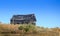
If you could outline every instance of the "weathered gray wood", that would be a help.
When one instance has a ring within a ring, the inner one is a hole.
[[[11,24],[30,24],[28,23],[35,24],[36,23],[36,19],[34,14],[29,14],[27,15],[13,15],[13,16],[10,21]]]

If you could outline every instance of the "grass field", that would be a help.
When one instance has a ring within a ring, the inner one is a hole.
[[[19,30],[18,27],[23,26],[24,28],[29,25],[25,24],[26,25],[21,25],[15,24],[17,25],[9,24],[0,24],[0,36],[60,36],[59,34],[60,30],[60,28],[56,27],[57,28],[47,28],[36,26],[31,26],[31,29],[30,27],[28,32],[26,32],[23,30]],[[32,28],[33,27],[35,28]]]

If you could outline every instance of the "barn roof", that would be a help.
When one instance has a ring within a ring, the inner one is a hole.
[[[36,21],[35,15],[33,14],[29,14],[25,15],[13,15],[12,19],[11,20],[13,19],[18,20],[32,20]]]

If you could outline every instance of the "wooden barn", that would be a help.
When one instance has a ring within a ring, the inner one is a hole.
[[[29,14],[25,15],[13,15],[13,16],[10,21],[11,24],[34,24],[35,26],[36,22],[36,19],[34,14]]]

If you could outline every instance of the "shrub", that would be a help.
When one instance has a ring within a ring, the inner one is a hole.
[[[24,28],[25,27],[21,26],[17,28],[20,30],[23,30]]]
[[[19,30],[23,30],[23,32],[26,31],[24,32],[29,32],[27,31],[31,32],[37,29],[34,27],[36,26],[32,25],[28,24],[30,25],[22,25],[18,27]]]
[[[26,27],[24,28],[25,32],[29,31],[29,27]]]

